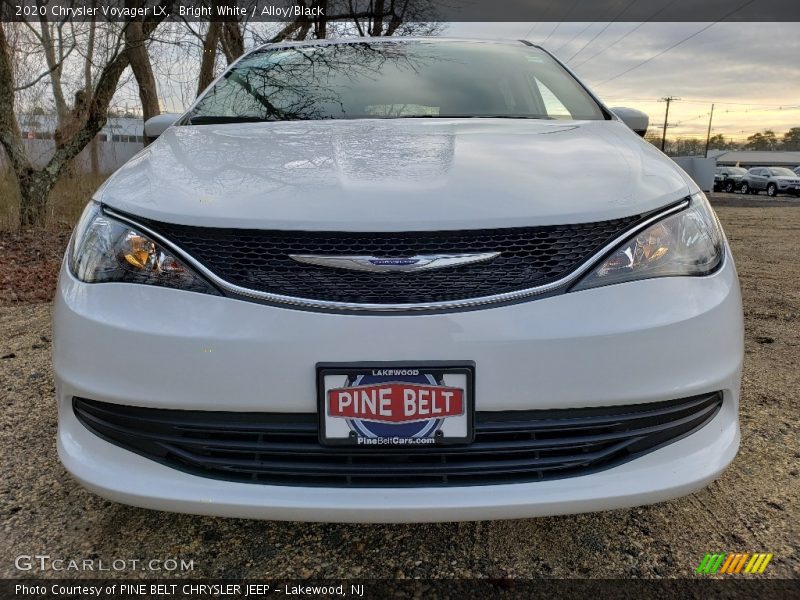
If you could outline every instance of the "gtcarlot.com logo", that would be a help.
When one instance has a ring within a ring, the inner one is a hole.
[[[773,557],[773,553],[707,553],[696,570],[696,574],[762,574]]]
[[[145,559],[115,558],[110,560],[87,558],[82,559],[53,557],[49,555],[21,555],[16,557],[15,562],[16,569],[22,571],[82,571],[86,572],[131,571],[160,571],[177,572],[194,571],[193,559],[166,558],[152,559]]]

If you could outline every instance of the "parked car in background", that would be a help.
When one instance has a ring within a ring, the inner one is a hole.
[[[713,187],[714,191],[724,191],[730,193],[736,191],[741,187],[742,179],[747,173],[747,169],[739,167],[717,167],[715,171],[714,183]]]
[[[776,196],[780,193],[791,194],[796,196],[800,195],[800,175],[785,167],[756,167],[750,169],[742,179],[741,188],[742,193],[748,193],[757,194],[761,191],[765,191],[767,195],[772,197]]]

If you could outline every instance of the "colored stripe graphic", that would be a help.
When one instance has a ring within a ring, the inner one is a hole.
[[[728,573],[731,566],[737,562],[738,562],[739,554],[734,553],[726,555],[728,556],[724,563],[720,571],[722,573]]]
[[[738,573],[744,565],[745,561],[750,555],[747,553],[737,553],[728,555],[728,558],[725,562],[720,572],[729,574]]]
[[[715,574],[719,572],[721,574],[737,574],[742,572],[748,574],[762,574],[775,554],[769,553],[757,553],[753,554],[745,553],[706,553],[704,557],[696,570],[696,574]]]
[[[739,573],[742,570],[749,555],[748,553],[742,553],[741,558],[735,566],[735,569],[733,569],[729,572],[735,573]]]
[[[703,573],[707,572],[708,563],[710,562],[711,554],[707,553],[702,560],[700,564],[696,570],[696,573]]]
[[[713,574],[717,572],[726,556],[724,553],[715,553],[713,554],[707,553],[695,573],[704,573]]]
[[[761,553],[759,554],[754,554],[744,570],[745,573],[756,574],[763,573],[767,565],[771,560],[774,555],[771,553],[767,554]]]

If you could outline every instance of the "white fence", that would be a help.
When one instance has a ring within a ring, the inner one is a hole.
[[[712,191],[714,180],[714,174],[716,166],[716,158],[695,157],[689,156],[687,157],[672,157],[672,160],[678,164],[697,184],[702,191]]]
[[[122,142],[94,140],[95,150],[90,143],[72,162],[74,173],[90,173],[94,171],[98,173],[110,173],[116,170],[142,149],[143,144],[135,142]],[[25,139],[24,143],[29,157],[37,168],[43,167],[52,155],[55,148],[54,141],[45,139]],[[6,168],[8,159],[0,148],[0,168]],[[92,156],[96,151],[96,157]]]

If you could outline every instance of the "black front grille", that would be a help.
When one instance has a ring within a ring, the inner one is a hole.
[[[360,448],[322,446],[318,441],[317,414],[249,413],[171,410],[132,407],[74,398],[74,413],[87,428],[112,443],[179,470],[205,477],[232,481],[280,485],[352,487],[447,486],[517,483],[579,476],[616,466],[685,436],[709,422],[722,405],[721,392],[666,402],[601,408],[536,411],[476,412],[474,443],[464,445],[405,448],[378,447]]]
[[[611,241],[644,218],[640,215],[601,222],[537,227],[459,231],[372,233],[316,232],[296,232],[195,227],[148,221],[148,226],[176,244],[223,280],[244,288],[296,298],[355,304],[414,304],[463,300],[513,292],[551,283],[565,277]],[[361,255],[393,258],[429,254],[456,254],[498,252],[501,256],[482,262],[427,271],[382,273],[347,270],[300,263],[290,258],[291,254],[336,256]]]

